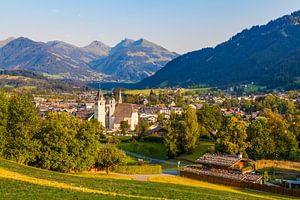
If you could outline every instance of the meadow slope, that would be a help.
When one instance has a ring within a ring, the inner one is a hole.
[[[249,200],[256,199],[290,199],[290,198],[254,191],[245,190],[207,183],[179,177],[152,177],[148,182],[144,182],[131,180],[131,176],[94,174],[90,173],[80,174],[64,174],[35,168],[17,164],[6,160],[0,159],[0,199],[245,199]]]

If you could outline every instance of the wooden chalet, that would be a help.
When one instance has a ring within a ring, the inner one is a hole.
[[[250,164],[247,164],[252,160],[243,159],[241,154],[237,155],[226,155],[214,154],[206,153],[196,161],[197,164],[201,164],[201,166],[188,166],[182,169],[182,171],[190,172],[202,176],[207,176],[213,178],[221,178],[230,181],[244,182],[261,183],[262,177],[261,175],[253,173],[254,172],[248,173],[253,170]],[[241,170],[245,167],[248,168],[246,171]]]

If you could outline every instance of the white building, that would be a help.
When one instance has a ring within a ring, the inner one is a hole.
[[[137,124],[139,119],[137,110],[137,106],[134,104],[124,103],[122,102],[121,89],[120,91],[118,100],[116,103],[114,96],[106,100],[103,95],[101,91],[102,90],[99,90],[96,98],[94,116],[102,125],[104,128],[109,129],[116,130],[120,128],[120,123],[123,121],[127,121],[129,126],[129,130],[134,130]]]

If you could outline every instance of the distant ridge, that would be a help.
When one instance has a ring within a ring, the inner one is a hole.
[[[61,41],[56,40],[45,43],[43,42],[36,42],[24,37],[18,38],[9,38],[0,42],[0,69],[17,70],[29,70],[47,74],[51,77],[71,79],[76,79],[86,81],[120,81],[135,82],[153,74],[176,56],[177,54],[168,51],[160,46],[143,39],[135,41],[130,39],[125,39],[112,48],[99,41],[94,41],[90,44],[84,47],[80,47]]]
[[[138,81],[149,76],[154,74],[158,70],[162,68],[166,63],[178,56],[178,54],[171,52],[164,48],[156,44],[151,42],[144,39],[140,39],[135,41],[131,39],[126,38],[112,48],[108,56],[104,58],[100,59],[92,64],[94,69],[99,72],[109,75],[114,79],[120,81]]]
[[[207,48],[185,54],[171,61],[154,75],[138,83],[138,87],[149,87],[182,86],[186,87],[195,86],[222,86],[254,82],[254,83],[267,86],[273,88],[279,87],[288,88],[300,88],[300,10],[289,15],[286,15],[261,26],[254,26],[250,29],[246,29],[234,36],[229,40],[213,48]]]

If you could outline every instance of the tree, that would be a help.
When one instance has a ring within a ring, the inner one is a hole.
[[[149,129],[149,125],[147,121],[145,121],[139,120],[139,122],[136,127],[136,130],[135,130],[138,135],[138,139],[141,140],[145,137]]]
[[[37,115],[37,111],[28,97],[24,96],[20,96],[16,94],[11,94],[13,95],[9,98],[7,112],[7,126],[6,143],[4,151],[4,158],[15,161],[19,163],[26,164],[34,162],[39,153],[40,146],[40,142],[34,137],[38,134],[40,126],[40,121]]]
[[[97,154],[97,150],[100,146],[101,145],[99,141],[100,137],[102,133],[101,125],[98,121],[94,120],[95,121],[84,121],[79,125],[79,129],[75,137],[76,145],[74,145],[72,150],[75,156],[75,161],[76,165],[73,169],[77,171],[89,170],[95,163],[95,159]]]
[[[197,110],[198,124],[199,122],[200,130],[200,134],[207,135],[209,135],[216,131],[220,129],[222,124],[222,115],[221,110],[219,107],[212,104],[204,104],[204,105],[201,109]]]
[[[197,120],[197,116],[195,110],[191,107],[189,106],[185,112],[183,114],[183,119],[180,126],[181,127],[180,136],[181,144],[181,148],[183,153],[192,153],[193,151],[197,146],[199,139],[199,126]]]
[[[273,112],[269,109],[265,109],[263,114],[267,119],[268,117],[268,127],[270,131],[270,136],[273,140],[275,145],[275,150],[273,156],[274,159],[283,158],[287,159],[289,155],[297,149],[298,145],[298,143],[296,139],[296,136],[288,130],[288,125],[289,125],[285,119],[284,121],[284,118],[278,114]]]
[[[253,159],[261,159],[265,158],[272,159],[273,156],[276,148],[275,144],[270,134],[271,134],[271,130],[269,128],[269,123],[267,118],[262,118],[260,117],[251,123],[247,129],[248,139],[247,139],[250,144],[248,148],[247,149],[248,156]]]
[[[169,158],[172,158],[176,156],[180,153],[180,143],[179,134],[180,130],[179,126],[180,120],[181,117],[177,114],[174,112],[172,112],[170,116],[170,119],[168,125],[164,128],[166,129],[166,133],[164,137],[164,144],[167,150],[167,154]]]
[[[159,113],[157,116],[157,122],[160,124],[158,125],[165,126],[165,120],[164,122],[165,114],[166,113]]]
[[[246,154],[246,149],[248,146],[248,142],[246,141],[247,137],[246,130],[246,125],[244,121],[234,116],[232,117],[227,117],[220,131],[217,133],[216,148],[217,151],[222,153],[235,154],[241,153],[241,152]]]
[[[109,174],[109,170],[115,166],[117,165],[121,165],[126,163],[126,154],[122,151],[116,148],[116,146],[110,144],[106,144],[101,146],[100,146],[97,151],[96,161],[95,164],[96,168],[105,169],[106,173]]]
[[[38,157],[36,165],[43,168],[63,172],[89,170],[94,164],[97,150],[100,145],[99,139],[102,132],[100,123],[96,121],[85,121],[81,122],[76,118],[65,113],[49,113],[46,119],[44,120],[42,128],[37,138],[42,142],[41,153]]]
[[[4,91],[0,91],[0,157],[1,157],[3,152],[5,148],[7,137],[6,139],[7,133],[7,128],[6,130],[7,125],[8,109],[8,103],[9,99],[7,95]]]
[[[129,128],[129,125],[127,120],[125,121],[121,121],[120,124],[121,133],[124,135],[125,135]]]
[[[76,167],[76,158],[78,149],[76,149],[79,145],[75,139],[76,135],[79,130],[79,124],[78,120],[74,117],[70,117],[67,113],[49,113],[45,121],[44,119],[42,128],[39,135],[38,134],[38,139],[42,142],[41,153],[37,161],[37,166],[47,169],[63,172],[68,172]]]

